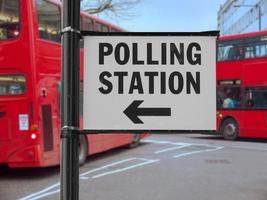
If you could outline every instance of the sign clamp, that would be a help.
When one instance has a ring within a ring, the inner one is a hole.
[[[63,126],[61,129],[61,133],[60,137],[63,138],[72,138],[71,134],[68,133],[71,132],[74,134],[81,134],[80,129],[78,127],[70,126]]]
[[[62,35],[65,33],[69,33],[70,32],[75,33],[79,35],[80,35],[81,39],[82,37],[82,35],[80,30],[75,29],[70,26],[63,28],[61,32],[61,36]]]

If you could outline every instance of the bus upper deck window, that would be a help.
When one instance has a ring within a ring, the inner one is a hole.
[[[59,43],[61,42],[61,38],[60,34],[61,28],[61,11],[59,6],[48,1],[44,0],[38,0],[37,3],[38,26],[39,37],[42,39],[51,41]]]
[[[82,20],[82,27],[81,25],[82,30],[91,31],[93,31],[93,20],[89,18],[85,17],[83,17]]]
[[[0,0],[0,40],[4,40],[11,39],[18,37],[20,33],[20,9],[19,0]]]
[[[102,25],[102,32],[109,32],[109,27],[104,25]]]
[[[95,24],[95,31],[100,32],[102,31],[102,24],[101,24],[97,22]]]
[[[113,28],[112,29],[111,27],[110,32],[119,32],[119,31]]]

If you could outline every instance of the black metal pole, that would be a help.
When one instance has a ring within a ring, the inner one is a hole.
[[[61,108],[61,157],[60,174],[61,178],[60,185],[60,200],[79,200],[79,154],[78,150],[79,146],[79,86],[80,82],[79,78],[80,74],[80,30],[80,0],[63,0],[62,47],[62,85]]]

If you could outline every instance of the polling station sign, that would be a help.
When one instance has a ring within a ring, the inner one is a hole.
[[[84,37],[84,95],[83,104],[84,130],[114,131],[167,130],[179,131],[194,130],[216,130],[216,41],[218,32],[190,33],[90,33]]]

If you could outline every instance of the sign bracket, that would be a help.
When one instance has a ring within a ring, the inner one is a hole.
[[[129,36],[214,36],[219,37],[220,35],[220,31],[216,30],[211,31],[195,32],[105,32],[89,31],[81,30],[81,34],[83,37],[86,36],[122,36],[120,35]]]

